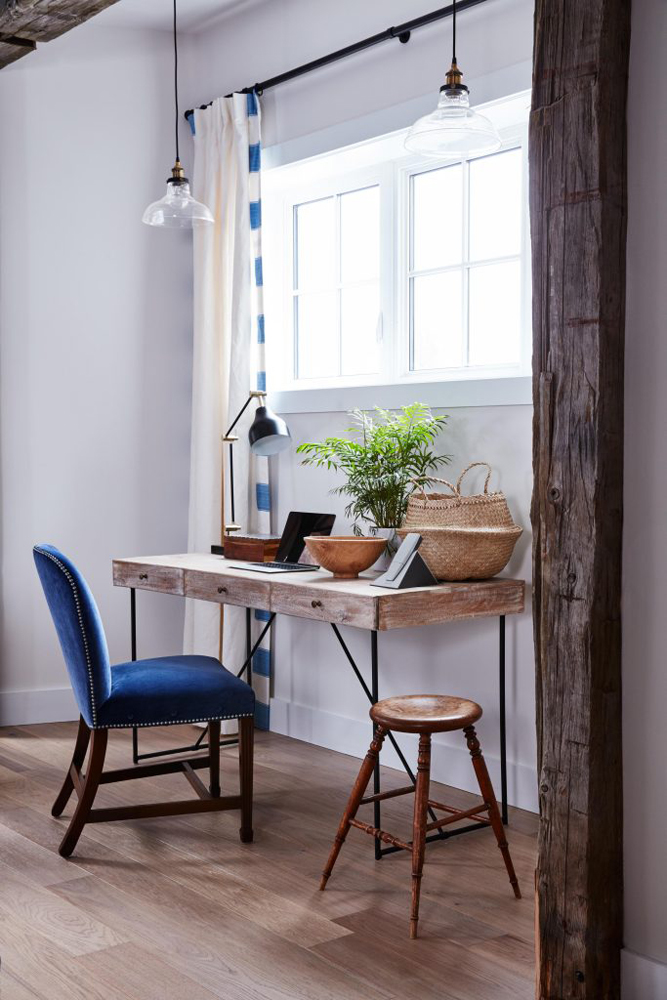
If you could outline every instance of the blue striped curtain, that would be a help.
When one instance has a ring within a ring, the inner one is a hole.
[[[261,159],[261,121],[259,101],[254,93],[246,94],[246,105],[248,120],[249,162],[249,214],[250,220],[253,288],[252,293],[252,322],[251,327],[255,341],[254,362],[256,374],[256,389],[263,391],[267,390],[266,376],[265,329],[262,244]],[[269,632],[253,658],[253,685],[256,695],[256,724],[259,729],[269,729],[270,721],[271,641]],[[252,456],[255,507],[250,522],[258,532],[270,533],[270,497],[268,459]],[[253,645],[269,617],[269,612],[254,610]]]
[[[261,180],[261,110],[255,94],[216,99],[207,109],[198,109],[191,120],[195,147],[193,194],[212,209],[216,225],[194,230],[194,325],[193,404],[189,528],[189,551],[208,551],[210,543],[220,539],[222,436],[247,399],[250,389],[266,390],[265,331],[263,292]],[[246,433],[255,411],[251,405],[234,432],[240,436],[234,450],[236,518],[244,531],[270,533],[270,499],[268,459],[250,454]],[[220,629],[218,608],[203,602],[187,602],[184,650],[217,655]],[[269,727],[271,664],[270,642],[267,637],[253,659],[253,681],[257,702],[257,726]],[[230,670],[237,670],[245,658],[245,611],[229,606],[225,608],[223,661]],[[252,625],[253,644],[264,624],[266,614],[255,610]],[[229,486],[227,482],[227,518],[229,522]]]

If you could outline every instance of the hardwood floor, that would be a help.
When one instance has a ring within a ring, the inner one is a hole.
[[[0,729],[0,1000],[362,1000],[530,1000],[533,996],[533,883],[536,817],[513,809],[508,837],[524,898],[515,900],[490,829],[426,848],[419,940],[409,941],[410,857],[400,854],[373,861],[371,838],[352,830],[326,892],[318,892],[319,877],[359,763],[356,759],[272,734],[257,733],[255,795],[255,844],[243,846],[238,839],[239,815],[234,812],[87,826],[71,861],[55,853],[72,803],[58,821],[49,812],[71,755],[76,726],[65,723]],[[98,803],[111,805],[184,795],[184,777],[175,775],[102,787]],[[393,832],[409,834],[412,797],[387,801],[382,823]],[[142,751],[190,741],[191,728],[145,730],[141,735]],[[111,732],[107,767],[127,766],[131,758],[129,732]],[[237,750],[231,747],[222,753],[221,780],[223,793],[237,787]],[[433,797],[466,807],[474,797],[434,784]],[[406,783],[403,774],[386,768],[383,774],[386,789]]]

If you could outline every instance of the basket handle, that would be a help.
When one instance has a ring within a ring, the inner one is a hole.
[[[488,488],[492,472],[491,466],[485,462],[473,462],[461,472],[456,484],[456,492],[460,497],[461,491],[461,484],[463,479],[467,472],[476,467],[483,466],[487,468],[488,470],[484,485],[484,494],[488,496]]]
[[[424,485],[419,485],[426,482],[436,482],[447,486],[457,498],[460,494],[456,486],[446,480],[436,477],[429,476],[427,477],[416,477],[410,480],[410,482],[414,482],[423,496],[426,496],[424,488]]]

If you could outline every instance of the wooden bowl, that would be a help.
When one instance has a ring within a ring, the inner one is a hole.
[[[343,536],[308,536],[304,540],[309,552],[317,563],[332,573],[335,579],[354,579],[362,572],[370,567],[382,554],[386,546],[386,539],[373,537]]]

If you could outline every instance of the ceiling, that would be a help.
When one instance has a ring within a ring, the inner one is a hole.
[[[96,23],[101,26],[139,28],[171,30],[173,13],[172,0],[119,0],[96,18]],[[178,0],[177,14],[179,30],[186,31],[197,31],[219,17],[256,4],[262,0]]]

